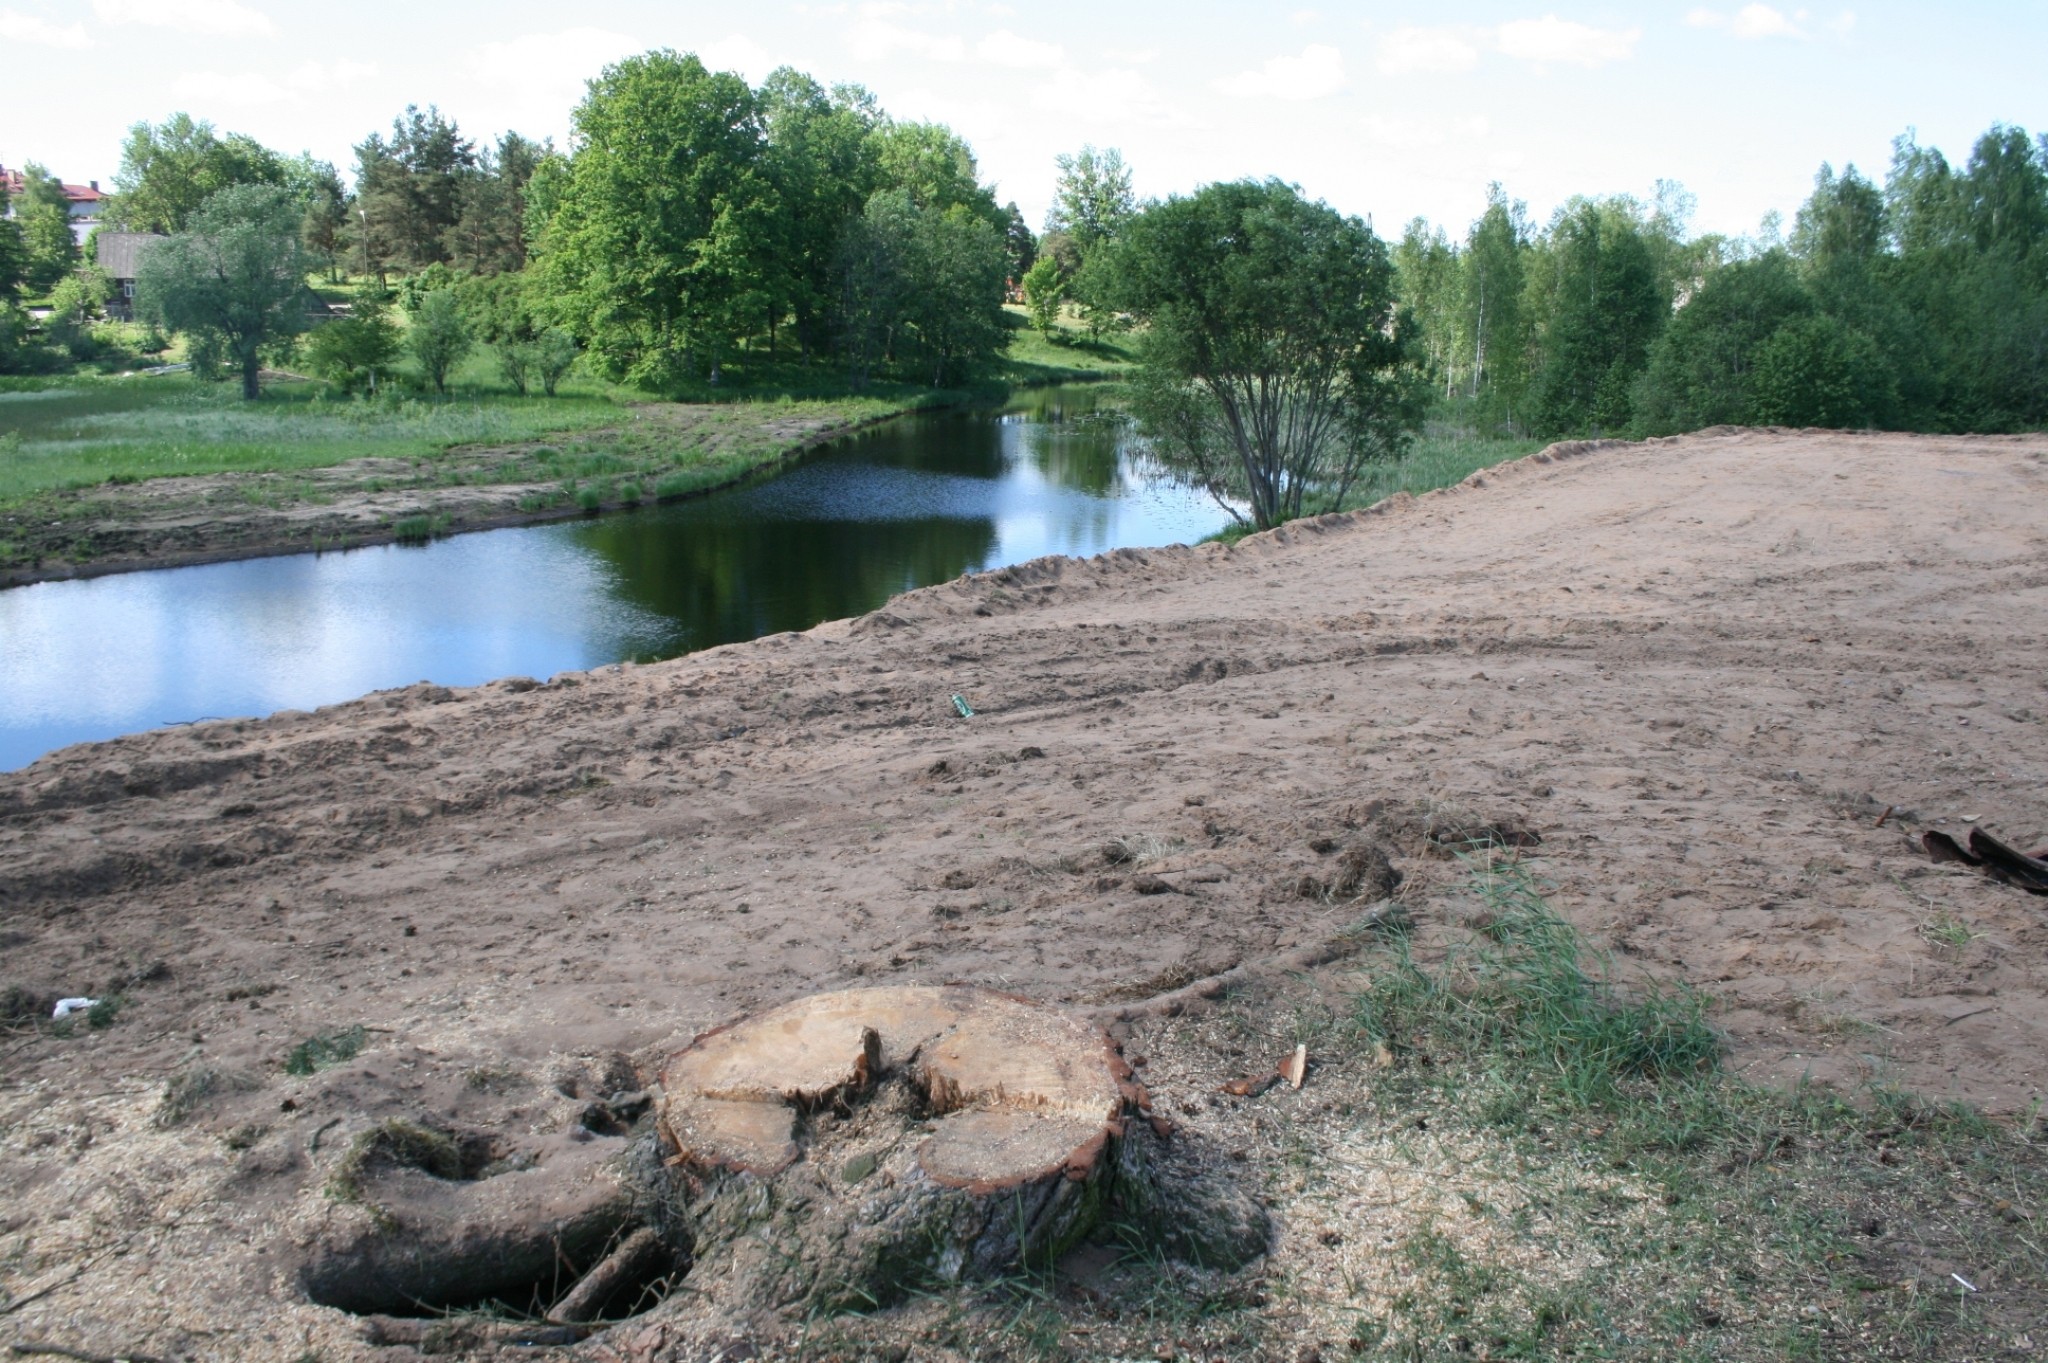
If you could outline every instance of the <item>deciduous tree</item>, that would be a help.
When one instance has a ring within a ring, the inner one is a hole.
[[[115,193],[105,211],[108,222],[126,231],[172,233],[185,230],[193,214],[216,193],[236,185],[286,186],[296,178],[288,159],[240,133],[217,134],[211,124],[179,112],[158,126],[140,122],[131,127],[114,180]]]
[[[768,290],[762,248],[776,218],[772,186],[762,164],[764,139],[760,99],[738,76],[708,71],[695,56],[662,50],[621,61],[596,78],[574,117],[579,146],[567,170],[540,245],[548,303],[562,322],[587,336],[589,351],[609,374],[658,387],[671,385],[701,365],[713,378],[747,322],[761,317]]]
[[[270,344],[303,331],[307,324],[306,257],[300,236],[301,206],[290,189],[264,185],[239,185],[217,192],[189,216],[187,228],[147,251],[138,267],[137,309],[170,329],[185,332],[240,372],[244,398],[253,400],[261,394],[258,380],[262,352]]]
[[[1397,454],[1419,417],[1420,397],[1396,323],[1392,265],[1386,246],[1365,226],[1277,181],[1218,184],[1151,208],[1130,224],[1116,253],[1119,297],[1148,327],[1138,388],[1140,418],[1162,456],[1196,473],[1222,500],[1234,494],[1249,503],[1252,523],[1261,528],[1340,502],[1365,462]]]
[[[442,288],[423,293],[411,311],[404,343],[437,393],[446,393],[449,373],[472,351],[474,339],[454,289]]]
[[[23,244],[23,281],[35,294],[49,291],[78,266],[79,251],[69,215],[69,202],[61,183],[39,165],[31,162],[24,169],[24,190],[13,205]]]

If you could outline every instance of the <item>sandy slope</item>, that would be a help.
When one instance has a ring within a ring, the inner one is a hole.
[[[1687,980],[1712,993],[1741,1071],[1853,1085],[1872,1076],[2010,1111],[2048,1094],[2048,902],[1926,860],[1909,838],[1968,816],[2030,848],[2048,835],[2048,441],[1729,432],[1633,446],[1563,447],[1439,493],[1220,547],[1047,560],[910,594],[870,617],[651,666],[455,692],[423,686],[268,722],[218,722],[65,751],[0,780],[0,981],[52,993],[95,990],[160,958],[169,973],[131,985],[117,1026],[68,1039],[5,1040],[0,1187],[92,1199],[145,1151],[167,1171],[213,1138],[141,1130],[163,1077],[197,1063],[268,1077],[295,1039],[362,1022],[382,1052],[434,1064],[548,1064],[617,1050],[648,1057],[741,1010],[854,981],[971,980],[1075,1004],[1131,998],[1334,934],[1357,910],[1300,897],[1298,881],[1331,865],[1311,844],[1373,817],[1398,830],[1446,810],[1536,829],[1559,907],[1633,971]],[[1456,867],[1410,839],[1401,862],[1423,931],[1457,912]],[[1115,837],[1150,854],[1164,894],[1098,854]],[[1929,939],[1938,914],[1976,934],[1960,948]],[[92,1149],[94,1125],[137,1143],[118,1156]],[[0,1231],[34,1239],[32,1216]]]

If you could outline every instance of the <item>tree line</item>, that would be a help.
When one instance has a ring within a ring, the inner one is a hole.
[[[1418,218],[1394,247],[1399,296],[1417,322],[1424,364],[1438,396],[1489,427],[1548,436],[1590,433],[1656,435],[1725,424],[1876,428],[1929,431],[2010,431],[2048,423],[2048,138],[1997,125],[1981,136],[1961,166],[1907,134],[1898,139],[1883,184],[1824,164],[1788,234],[1774,218],[1752,239],[1686,234],[1691,198],[1668,182],[1651,198],[1574,199],[1538,230],[1498,186],[1461,242]]]
[[[262,351],[287,349],[345,387],[373,387],[405,349],[435,388],[477,343],[493,347],[509,382],[550,392],[570,363],[658,392],[726,381],[734,365],[831,364],[857,385],[884,376],[937,385],[961,381],[991,363],[1007,341],[1006,291],[1050,337],[1136,328],[1155,357],[1169,353],[1178,301],[1150,285],[1132,236],[1152,250],[1195,195],[1142,203],[1120,153],[1090,146],[1059,158],[1054,206],[1036,234],[981,179],[971,148],[944,125],[894,119],[860,86],[827,87],[788,67],[755,86],[685,54],[657,50],[616,63],[588,84],[568,151],[509,132],[482,143],[436,109],[413,107],[356,146],[351,175],[180,115],[129,133],[107,223],[182,239],[226,233],[226,212],[264,225],[237,257],[259,276],[234,299],[204,298],[168,275],[220,257],[199,241],[153,253],[141,287],[145,313],[191,337],[196,358],[253,375]],[[1540,226],[1499,185],[1460,239],[1418,218],[1392,243],[1323,207],[1287,230],[1316,234],[1344,221],[1348,251],[1386,254],[1386,298],[1342,298],[1325,307],[1394,346],[1357,336],[1406,412],[1425,402],[1482,431],[1544,436],[1663,433],[1725,423],[2004,431],[2048,422],[2048,141],[2002,125],[1987,131],[1960,165],[1904,135],[1882,184],[1825,165],[1788,232],[1774,220],[1749,239],[1690,233],[1691,196],[1665,182],[1649,197],[1572,198]],[[19,297],[54,291],[50,336],[73,338],[105,292],[71,245],[60,185],[38,171],[0,230],[0,368],[25,354]],[[295,342],[307,319],[306,277],[359,280],[350,314]],[[1283,188],[1244,182],[1265,197],[1238,207],[1264,225],[1286,219]],[[1282,268],[1248,227],[1238,271]],[[1316,279],[1299,275],[1297,307],[1320,306]],[[1382,273],[1343,264],[1343,288]]]
[[[895,119],[861,86],[830,88],[785,67],[754,88],[735,74],[711,72],[693,55],[657,50],[606,68],[574,113],[571,152],[509,132],[484,146],[435,108],[412,108],[356,146],[351,184],[329,163],[287,156],[184,115],[130,131],[105,220],[108,229],[168,235],[178,248],[148,252],[137,309],[253,375],[258,350],[290,351],[310,312],[299,272],[361,281],[348,317],[315,329],[302,358],[346,387],[371,387],[406,347],[435,387],[472,344],[493,345],[510,380],[552,388],[566,355],[606,377],[661,391],[723,379],[736,360],[838,363],[857,384],[883,375],[945,385],[984,369],[1005,344],[1005,284],[1029,265],[1037,244],[1014,204],[999,204],[964,140],[942,124]],[[238,323],[196,308],[190,273],[219,253],[187,238],[223,232],[226,211],[260,224],[275,246],[240,293]],[[40,220],[26,213],[0,232],[0,308],[93,267],[71,249],[67,222],[62,258],[32,269],[24,242]]]

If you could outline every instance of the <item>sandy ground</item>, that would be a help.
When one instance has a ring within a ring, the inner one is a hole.
[[[481,1073],[534,1072],[554,1086],[499,1115],[541,1133],[626,1059],[645,1065],[711,1024],[806,991],[864,983],[965,980],[1090,1007],[1146,995],[1337,935],[1358,910],[1300,895],[1301,877],[1329,874],[1328,840],[1363,822],[1468,818],[1535,831],[1558,908],[1615,955],[1619,976],[1684,980],[1711,994],[1737,1071],[1769,1082],[1890,1083],[2011,1113],[2048,1095],[2048,901],[1924,858],[1922,829],[1986,827],[2027,848],[2048,840],[2048,440],[1717,432],[1641,445],[1563,446],[1448,490],[1221,546],[1041,561],[908,594],[871,616],[656,665],[453,691],[423,686],[260,722],[217,722],[66,750],[0,780],[0,981],[42,995],[122,991],[124,1012],[106,1029],[0,1038],[0,1267],[16,1300],[120,1241],[120,1290],[62,1287],[15,1317],[25,1327],[234,1334],[218,1303],[289,1288],[277,1265],[327,1217],[315,1176],[343,1134],[409,1103],[480,1112]],[[151,1126],[165,1079],[203,1067],[238,1076],[249,1091],[205,1121]],[[1411,840],[1399,861],[1424,937],[1454,911],[1456,865]],[[289,1080],[279,1065],[294,1042],[353,1024],[371,1029],[357,1069]],[[269,1314],[263,1339],[345,1351],[339,1313],[302,1305]],[[1115,838],[1145,857],[1146,882],[1100,855]],[[217,1342],[194,1356],[268,1356]]]

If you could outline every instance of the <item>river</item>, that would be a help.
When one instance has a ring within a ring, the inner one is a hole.
[[[0,770],[13,770],[60,746],[194,720],[310,708],[421,680],[465,686],[512,674],[542,677],[628,659],[649,661],[862,613],[909,589],[1049,554],[1089,555],[1120,547],[1191,542],[1220,528],[1228,518],[1207,496],[1153,469],[1122,423],[1099,408],[1100,390],[1076,386],[1025,391],[1003,406],[910,415],[829,446],[775,477],[698,499],[587,520],[461,535],[421,547],[386,546],[132,573],[0,590]]]

